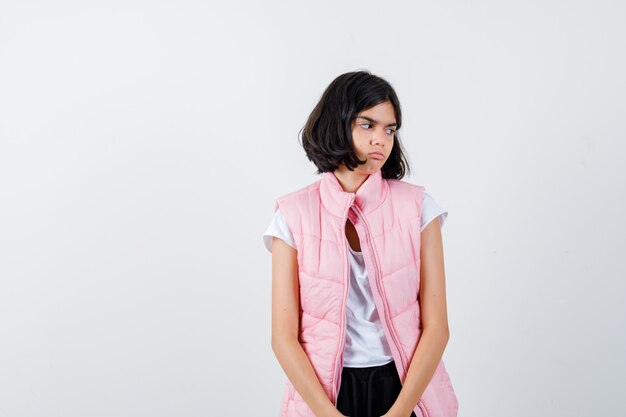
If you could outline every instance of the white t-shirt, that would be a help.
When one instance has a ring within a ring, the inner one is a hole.
[[[349,250],[350,280],[346,311],[346,340],[344,350],[344,367],[366,367],[383,365],[392,361],[393,357],[387,342],[373,298],[363,259],[362,253],[355,251],[347,244]],[[280,238],[292,247],[296,248],[293,237],[282,213],[278,209],[263,236],[265,246],[271,253],[272,240],[274,236]],[[429,194],[424,192],[420,233],[435,217],[440,217],[440,223],[442,228],[448,214],[446,210],[439,206]]]

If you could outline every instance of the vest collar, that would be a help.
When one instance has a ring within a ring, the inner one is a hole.
[[[334,173],[335,172],[323,172],[320,181],[320,198],[325,208],[338,217],[343,217],[346,209],[354,202],[363,213],[367,214],[379,206],[384,201],[387,196],[389,187],[386,179],[382,177],[381,169],[368,176],[355,193],[345,192]]]

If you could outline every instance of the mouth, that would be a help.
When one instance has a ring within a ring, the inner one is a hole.
[[[372,152],[367,155],[370,155],[372,158],[381,160],[384,159],[384,155],[382,153],[378,152]]]

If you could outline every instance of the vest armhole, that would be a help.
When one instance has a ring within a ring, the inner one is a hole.
[[[285,209],[281,204],[281,198],[275,200],[275,212],[280,209],[282,215],[285,221],[287,227],[292,238],[292,241],[298,254],[300,253],[299,246],[296,238],[296,234],[294,233],[294,229],[291,223],[290,216],[291,218],[289,209],[285,210]]]

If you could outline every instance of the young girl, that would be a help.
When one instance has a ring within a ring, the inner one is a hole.
[[[301,132],[306,155],[316,166],[321,179],[276,199],[274,216],[263,236],[265,245],[272,254],[272,348],[287,377],[280,409],[280,417],[410,417],[457,417],[458,402],[441,357],[449,338],[441,228],[448,214],[422,187],[401,180],[410,170],[397,134],[402,122],[400,105],[395,91],[387,81],[366,71],[341,74],[326,89]]]

